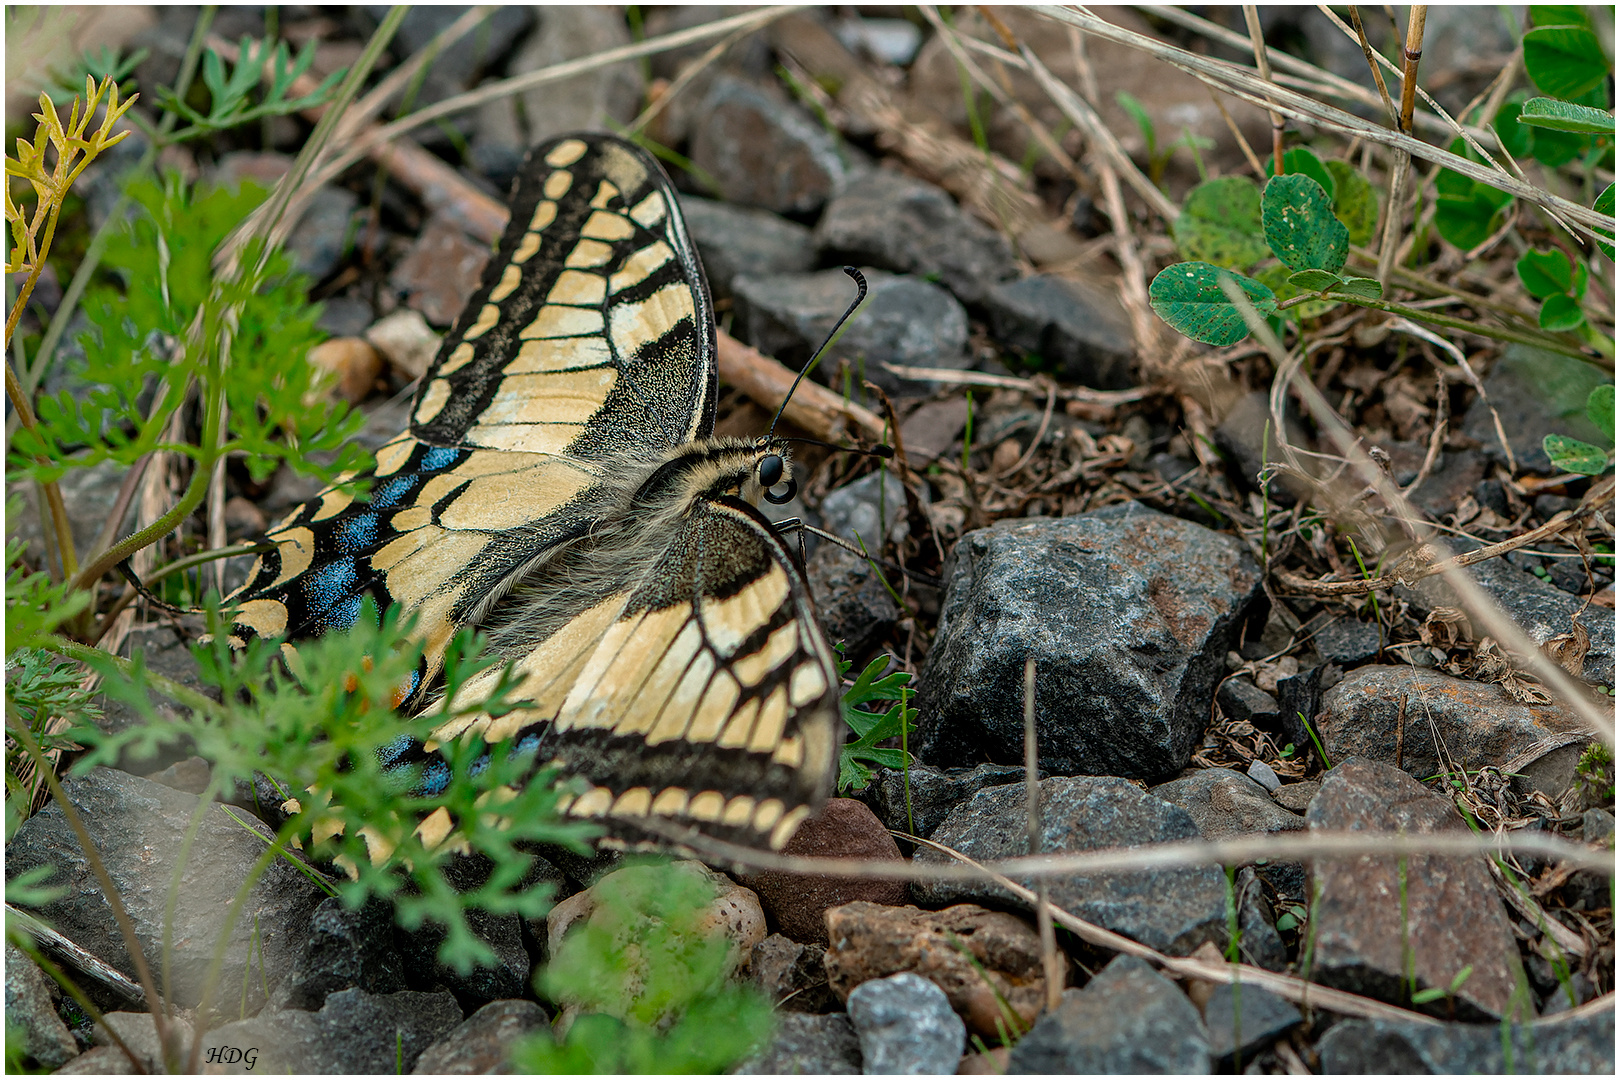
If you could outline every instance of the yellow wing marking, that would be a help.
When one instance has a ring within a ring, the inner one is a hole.
[[[408,607],[418,606],[472,563],[487,545],[489,537],[477,532],[445,531],[430,544],[424,544],[392,565],[388,571],[387,586],[394,599]]]
[[[464,342],[477,339],[497,324],[500,318],[500,308],[493,304],[485,304],[475,322],[463,335]]]
[[[390,525],[397,533],[406,533],[419,528],[430,523],[432,519],[431,510],[428,506],[420,506],[407,507],[395,513],[390,520]]]
[[[760,802],[755,810],[752,826],[755,831],[761,833],[767,833],[783,814],[785,807],[781,800],[774,798],[769,798]]]
[[[642,690],[647,677],[646,665],[652,658],[661,657],[673,646],[690,622],[691,605],[682,603],[654,611],[620,624],[607,634],[567,699],[558,720],[559,731],[579,727],[611,728],[632,715],[631,704]],[[633,628],[619,641],[616,630],[633,622]]]
[[[614,294],[639,284],[649,276],[674,258],[674,252],[667,244],[660,240],[641,247],[626,259],[623,266],[609,278],[609,287]],[[679,286],[684,292],[685,286]]]
[[[732,798],[727,804],[721,818],[721,823],[730,826],[741,826],[748,823],[753,814],[756,799],[746,795],[739,795]]]
[[[509,263],[503,270],[501,278],[490,294],[489,300],[497,303],[506,299],[522,283],[522,267],[515,263]]]
[[[784,816],[772,832],[770,838],[770,846],[774,849],[779,850],[784,847],[791,838],[805,818],[810,815],[810,806],[798,806]]]
[[[609,143],[600,147],[600,161],[603,174],[621,191],[635,191],[648,181],[648,172],[642,161],[621,145]]]
[[[311,518],[312,521],[322,521],[334,516],[350,505],[353,501],[351,496],[335,488],[324,491],[320,495],[321,504]]]
[[[599,306],[606,298],[606,282],[601,275],[575,270],[565,270],[558,277],[547,297],[547,303],[584,306]]]
[[[681,318],[695,318],[695,308],[690,290],[683,284],[673,284],[660,289],[642,302],[618,304],[610,309],[611,337],[621,356],[635,357],[643,346],[659,341]]]
[[[533,701],[532,705],[493,719],[486,714],[461,717],[434,730],[434,738],[443,742],[469,732],[481,734],[489,743],[507,738],[527,725],[554,717],[605,632],[619,616],[629,593],[613,595],[578,615],[514,665],[514,673],[519,682],[510,699]],[[500,668],[491,668],[466,683],[457,695],[456,704],[481,700],[500,676]]]
[[[416,442],[406,434],[389,442],[379,449],[376,456],[375,476],[384,477],[392,475],[407,461]]]
[[[638,817],[646,817],[651,807],[651,793],[647,787],[636,787],[623,792],[614,803],[611,811],[615,816]]]
[[[566,170],[560,169],[548,176],[543,185],[543,193],[547,199],[556,200],[569,191],[573,181],[573,174]]]
[[[452,352],[440,369],[439,375],[449,375],[472,361],[475,355],[474,346],[469,342],[463,341]]]
[[[788,695],[785,687],[779,685],[769,696],[760,711],[760,717],[748,740],[747,747],[751,753],[769,753],[773,751],[781,739],[789,712]]]
[[[742,642],[760,627],[767,624],[775,613],[790,596],[790,582],[784,570],[773,562],[767,572],[736,594],[721,600],[704,600],[700,612],[704,631],[712,647],[723,657],[730,657]]]
[[[722,748],[740,748],[746,745],[760,711],[761,703],[758,698],[752,698],[734,712],[727,722],[715,743]]]
[[[271,583],[270,588],[278,588],[308,569],[312,562],[314,547],[314,532],[307,527],[299,526],[282,533],[272,534],[270,538],[277,542],[280,559],[280,564],[277,578]]]
[[[740,688],[736,680],[722,670],[716,674],[697,709],[692,723],[685,736],[690,742],[712,742],[719,734],[740,696]]]
[[[648,746],[682,738],[703,700],[716,666],[714,659],[708,651],[703,651],[693,658],[645,737]]]
[[[451,398],[451,387],[448,381],[442,377],[435,379],[430,383],[417,408],[414,418],[416,423],[425,424],[436,418]]]
[[[818,664],[813,661],[806,661],[796,668],[791,679],[789,695],[792,703],[795,707],[802,707],[820,699],[827,690],[827,682]]]
[[[620,197],[620,189],[610,181],[604,180],[599,184],[598,189],[590,203],[591,208],[599,210],[604,209],[615,199]]]
[[[445,530],[424,522],[421,526],[399,536],[384,545],[371,556],[370,563],[374,571],[387,572],[404,559],[425,545],[431,543],[444,535]],[[428,514],[424,507],[423,514]]]
[[[547,423],[543,424],[479,424],[470,429],[466,437],[468,444],[495,449],[536,454],[556,454],[565,451],[584,429],[584,424]]]
[[[772,632],[760,650],[735,662],[732,667],[733,673],[744,686],[753,686],[758,684],[769,674],[793,655],[799,648],[798,624],[790,622]]]
[[[640,613],[616,622],[604,632],[589,659],[574,682],[554,723],[554,729],[560,732],[576,727],[606,726],[600,719],[602,702],[592,700],[597,683],[602,680],[626,643],[646,617],[646,613]]]
[[[611,245],[597,240],[581,239],[569,253],[564,262],[565,267],[579,269],[588,269],[607,265],[613,258],[614,250]]]
[[[596,209],[587,220],[581,229],[580,236],[589,239],[608,241],[624,240],[634,235],[634,226],[628,219],[618,214]]]
[[[528,341],[522,345],[517,355],[505,368],[506,375],[535,374],[556,370],[593,368],[610,364],[612,360],[611,350],[605,339],[598,337],[582,337]]]
[[[258,599],[243,603],[236,614],[236,622],[253,627],[260,637],[268,638],[279,635],[286,630],[288,619],[288,610],[281,601],[270,599]]]
[[[512,262],[521,267],[540,250],[541,238],[538,232],[530,231],[523,237],[513,255]],[[554,216],[554,204],[541,203],[545,206],[551,206]]]
[[[598,817],[609,810],[613,801],[613,792],[605,787],[593,787],[590,791],[576,800],[569,808],[570,815],[580,817]]]
[[[583,140],[569,139],[558,143],[545,157],[546,163],[556,168],[561,168],[575,163],[586,153],[588,146]]]
[[[554,467],[530,470],[522,482],[523,498],[513,498],[513,480],[509,475],[495,474],[472,480],[440,514],[440,523],[449,529],[473,529],[493,531],[518,528],[550,513],[578,494],[589,483],[586,477],[574,471]]]
[[[524,340],[573,337],[600,334],[603,329],[603,319],[600,310],[548,304],[542,307],[534,319],[520,331],[519,337]]]
[[[670,787],[661,791],[652,803],[651,810],[652,814],[661,816],[672,817],[684,815],[688,804],[688,792],[684,789],[677,787]]]
[[[516,375],[510,375],[501,382],[500,388],[480,417],[480,426],[502,424],[546,425],[551,424],[583,424],[601,407],[619,377],[611,365],[586,370]]]
[[[799,769],[803,764],[805,757],[803,740],[798,736],[789,736],[781,742],[776,751],[772,756],[772,761],[794,769]]]
[[[534,236],[536,240],[536,250],[538,250],[538,238],[535,234],[543,230],[555,220],[557,207],[555,202],[548,200],[543,200],[537,204],[529,226],[530,236]]]
[[[618,735],[647,735],[659,718],[662,708],[695,662],[702,656],[702,634],[695,621],[688,621],[661,655],[631,655],[628,662],[639,670],[630,680],[633,688],[621,711],[612,731]],[[653,665],[651,671],[646,671],[649,664]]]
[[[698,820],[711,822],[718,821],[724,811],[725,801],[724,796],[719,792],[710,790],[702,792],[692,798],[688,808],[688,816]]]
[[[666,204],[661,192],[656,189],[628,212],[630,217],[645,228],[651,229],[663,221],[667,212]]]

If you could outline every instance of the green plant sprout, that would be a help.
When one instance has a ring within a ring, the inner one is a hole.
[[[771,1004],[757,989],[728,981],[730,944],[709,915],[716,888],[701,872],[692,872],[691,864],[651,863],[625,868],[604,881],[596,910],[584,924],[573,926],[535,984],[549,998],[581,1009],[561,1039],[546,1031],[524,1040],[512,1053],[518,1071],[534,1073],[675,1073],[727,1071],[764,1041],[772,1027]]]
[[[843,693],[841,700],[842,716],[856,737],[840,747],[838,787],[839,792],[864,789],[873,779],[873,765],[908,770],[912,757],[905,749],[881,747],[877,744],[892,738],[903,737],[914,731],[917,711],[906,703],[911,676],[909,672],[897,671],[883,675],[891,659],[886,654],[875,657]],[[847,674],[853,663],[840,657],[837,668],[841,679]],[[869,711],[861,706],[869,705],[888,706],[881,712]]]
[[[1193,135],[1190,130],[1185,128],[1181,136],[1161,148],[1158,144],[1156,126],[1150,114],[1135,96],[1124,90],[1118,90],[1115,95],[1116,101],[1136,124],[1143,138],[1148,165],[1148,178],[1156,186],[1162,187],[1163,174],[1176,150],[1186,148],[1192,153],[1201,175],[1204,171],[1199,152],[1215,148],[1215,141],[1206,137]]]

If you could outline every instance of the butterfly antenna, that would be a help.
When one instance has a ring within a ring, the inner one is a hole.
[[[865,299],[868,291],[866,280],[859,270],[852,266],[843,266],[843,272],[854,280],[858,290],[857,296],[839,319],[827,337],[799,373],[773,419],[765,438],[769,440],[787,405],[799,384],[814,367],[824,353],[837,338],[845,324]]]

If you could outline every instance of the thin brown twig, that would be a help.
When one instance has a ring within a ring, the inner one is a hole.
[[[1256,5],[1244,4],[1242,10],[1249,33],[1252,50],[1261,80],[1269,84],[1273,81],[1267,51]],[[1273,175],[1283,175],[1283,157],[1284,121],[1281,113],[1272,107],[1268,112],[1271,124],[1273,143]]]
[[[1036,662],[1033,656],[1025,661],[1023,714],[1024,719],[1025,781],[1027,812],[1028,852],[1034,855],[1042,850],[1040,795],[1035,700]],[[1057,955],[1049,882],[1044,877],[1037,880],[1036,893],[1037,897],[1036,910],[1046,988],[1046,1008],[1050,1013],[1060,1006],[1063,986],[1063,966]]]
[[[1369,42],[1361,19],[1358,5],[1350,4],[1349,9],[1356,39],[1361,48],[1377,88],[1391,126],[1398,125],[1398,112],[1389,94],[1387,86],[1374,51]],[[1337,18],[1326,5],[1317,5],[1320,10],[1331,18]]]

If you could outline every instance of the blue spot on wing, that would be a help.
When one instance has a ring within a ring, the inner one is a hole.
[[[352,596],[330,609],[321,621],[325,630],[346,629],[354,625],[362,609],[363,601],[359,596]]]
[[[377,755],[380,762],[385,768],[391,768],[398,764],[398,759],[412,749],[416,742],[409,734],[401,734],[377,750]]]
[[[433,759],[426,764],[418,790],[421,795],[428,796],[435,796],[443,793],[448,787],[451,777],[451,771],[449,765],[440,759]]]
[[[421,460],[421,468],[425,471],[436,471],[449,466],[455,462],[461,452],[455,448],[433,448],[425,453]]]
[[[374,509],[388,509],[398,504],[414,487],[414,478],[409,476],[391,478],[373,491],[370,504]]]
[[[346,555],[376,547],[378,526],[378,517],[374,512],[364,511],[341,522],[336,529],[336,540],[339,551]]]
[[[306,575],[302,587],[312,613],[317,614],[327,611],[343,599],[356,582],[356,569],[352,560],[341,559]],[[353,616],[340,625],[352,624]]]

